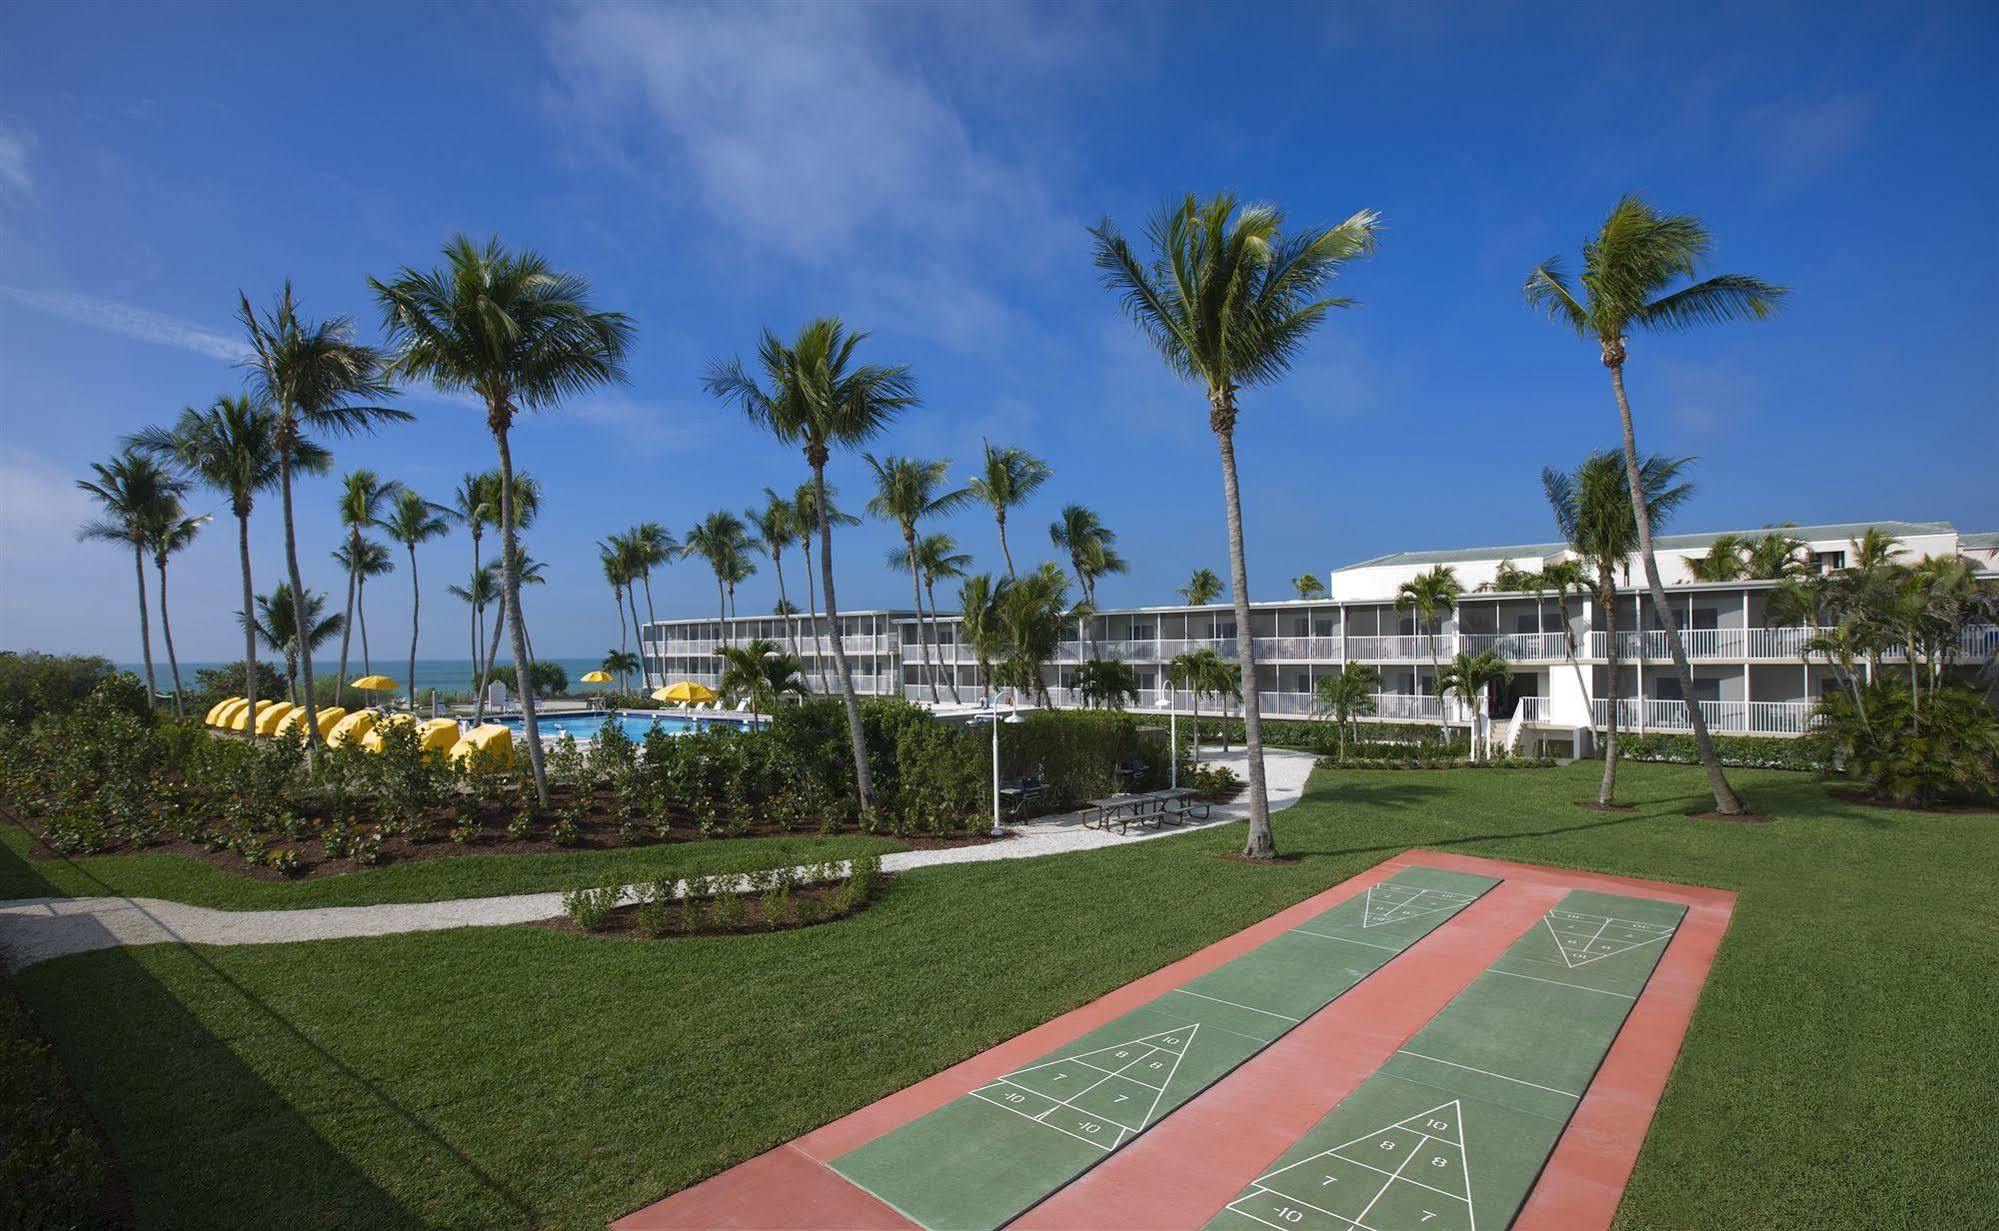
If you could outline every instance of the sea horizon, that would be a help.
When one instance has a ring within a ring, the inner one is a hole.
[[[414,684],[419,694],[434,688],[445,693],[472,693],[472,666],[470,658],[416,659]],[[599,686],[579,684],[581,675],[601,667],[601,657],[562,657],[537,660],[561,665],[567,674],[571,691],[593,691]],[[408,658],[388,662],[373,660],[373,671],[397,680],[406,695],[410,681],[404,677],[410,672]],[[225,660],[182,660],[179,665],[183,683],[192,689],[196,670],[232,666],[239,660]],[[163,691],[172,689],[172,673],[163,655],[154,660],[155,682]],[[514,690],[512,660],[500,659],[494,677],[507,684],[510,692]],[[314,660],[315,677],[332,677],[340,664],[336,660]],[[114,662],[117,668],[144,678],[143,662]],[[357,658],[349,657],[349,680],[361,678],[366,671]],[[263,660],[282,672],[282,664],[268,657]]]

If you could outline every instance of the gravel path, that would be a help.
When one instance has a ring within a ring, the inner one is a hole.
[[[14,970],[57,956],[111,947],[155,943],[260,944],[533,922],[561,914],[561,892],[549,892],[421,903],[280,910],[226,911],[149,898],[43,898],[0,902],[0,954]],[[1146,841],[1241,820],[1243,804],[1216,807],[1212,820],[1121,835],[1082,827],[1082,812],[1011,826],[1017,836],[1002,842],[957,848],[899,852],[883,857],[883,870],[893,872],[940,865],[1030,858]],[[1315,758],[1308,754],[1271,749],[1265,759],[1272,811],[1289,807],[1300,798]],[[1210,754],[1206,759],[1246,775],[1246,756],[1239,752]]]

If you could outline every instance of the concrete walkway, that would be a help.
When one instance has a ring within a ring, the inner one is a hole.
[[[560,891],[419,903],[278,910],[226,911],[149,898],[104,897],[31,899],[0,902],[0,955],[13,970],[66,954],[119,946],[157,943],[228,944],[277,943],[533,922],[562,914]],[[1124,835],[1084,827],[1081,811],[1012,826],[1015,838],[983,845],[900,852],[884,856],[883,869],[891,873],[932,866],[1040,857],[1159,839],[1183,832],[1236,822],[1247,813],[1242,803],[1215,808],[1212,820]],[[1300,799],[1315,756],[1271,748],[1265,757],[1271,811],[1289,807]],[[1206,761],[1227,766],[1246,778],[1247,758],[1238,751],[1206,754]]]

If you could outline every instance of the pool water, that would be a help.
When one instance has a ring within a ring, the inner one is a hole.
[[[630,711],[541,714],[537,716],[537,726],[544,742],[552,742],[567,734],[580,743],[594,740],[607,722],[615,722],[634,743],[642,743],[655,725],[670,735],[684,734],[701,726],[722,725],[737,728],[749,726],[749,718],[717,714],[698,718],[689,715],[652,711]],[[518,732],[523,728],[521,718],[509,716],[493,720]]]

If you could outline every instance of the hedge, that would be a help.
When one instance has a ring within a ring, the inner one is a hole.
[[[1717,735],[1712,738],[1719,761],[1723,766],[1743,768],[1766,768],[1830,773],[1834,768],[1824,749],[1808,739],[1785,737],[1742,735]],[[1620,731],[1618,738],[1619,757],[1637,761],[1694,764],[1700,760],[1692,734],[1645,733],[1639,734]]]
[[[1436,724],[1410,723],[1381,723],[1369,721],[1358,724],[1358,736],[1350,730],[1346,743],[1346,759],[1397,759],[1455,751],[1461,757],[1469,754],[1468,738],[1460,731],[1445,735]],[[1339,752],[1339,729],[1328,720],[1265,719],[1261,722],[1265,746],[1327,754]],[[1238,718],[1218,719],[1203,716],[1200,726],[1203,741],[1226,742],[1235,747],[1245,742],[1244,722]]]

